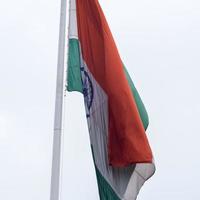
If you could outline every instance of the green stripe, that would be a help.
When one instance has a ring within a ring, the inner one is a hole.
[[[80,67],[80,54],[79,41],[76,39],[70,39],[69,42],[68,64],[68,68],[67,79],[68,80],[67,85],[67,90],[70,91],[75,91],[82,92],[82,85]],[[124,68],[124,69],[128,82],[133,94],[138,110],[139,114],[144,126],[145,130],[147,129],[149,122],[149,120],[147,112],[139,94],[133,83],[133,82],[125,67]]]
[[[81,63],[80,60],[80,56],[79,41],[76,39],[69,39],[69,44],[68,61],[67,79],[67,90],[70,91],[75,91],[82,92],[82,85],[81,76],[80,67]]]
[[[145,107],[137,90],[135,87],[133,82],[128,72],[124,66],[124,69],[126,76],[127,79],[130,87],[132,91],[132,93],[134,97],[137,107],[138,111],[140,115],[140,117],[143,123],[143,125],[145,129],[146,130],[149,124],[149,120],[147,112]]]
[[[93,152],[93,148],[91,147],[92,148],[92,152],[94,163],[96,174],[98,185],[100,200],[121,200],[118,196],[114,191],[112,188],[102,175],[98,168],[97,167],[95,163],[94,155]]]

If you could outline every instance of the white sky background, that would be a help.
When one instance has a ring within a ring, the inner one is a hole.
[[[199,146],[200,134],[199,122],[200,110],[199,76],[200,72],[200,4],[198,0],[170,0],[166,1],[154,0],[150,1],[144,0],[140,1],[116,0],[100,0],[122,57],[141,95],[150,116],[150,125],[148,133],[157,164],[157,171],[153,178],[146,183],[137,200],[200,200],[199,186],[200,170]],[[53,129],[53,122],[56,75],[57,51],[60,2],[53,0],[31,0],[5,1],[1,0],[0,7],[0,200],[49,200],[50,177]],[[66,101],[66,123],[63,172],[63,179],[62,200],[98,200],[97,187],[90,149],[82,96],[76,93],[69,94]]]

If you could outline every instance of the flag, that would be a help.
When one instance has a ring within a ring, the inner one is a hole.
[[[147,113],[143,103],[121,59],[107,22],[100,6],[97,0],[71,0],[70,4],[69,25],[68,67],[67,74],[67,91],[78,91],[83,93],[91,145],[99,191],[100,200],[134,200],[136,199],[140,189],[146,180],[152,176],[155,170],[152,153],[145,131],[147,129],[149,121]]]

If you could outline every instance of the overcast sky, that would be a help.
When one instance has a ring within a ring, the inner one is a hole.
[[[145,185],[141,191],[138,200],[200,200],[199,184],[200,174],[200,147],[199,143],[200,137],[200,87],[200,0],[170,0],[166,1],[156,0],[143,0],[139,1],[127,0],[100,0],[101,4],[111,28],[122,58],[128,69],[141,95],[150,116],[150,125],[148,131],[149,138],[155,157],[157,169],[156,174]],[[60,2],[55,0],[15,0],[5,1],[1,0],[0,13],[0,200],[49,200],[53,129],[57,54]],[[89,140],[82,96],[76,93],[67,94],[66,102],[64,152],[62,187],[62,200],[98,200],[98,192],[89,144]]]

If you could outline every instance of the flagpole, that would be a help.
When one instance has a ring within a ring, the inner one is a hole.
[[[56,94],[55,106],[54,123],[53,147],[51,179],[51,183],[50,200],[60,200],[60,192],[61,184],[60,186],[61,174],[61,163],[62,145],[63,123],[63,113],[64,95],[64,91],[65,79],[64,81],[65,73],[65,52],[66,46],[65,42],[66,34],[66,20],[67,0],[61,0],[60,19],[59,37],[58,54],[57,73]]]

